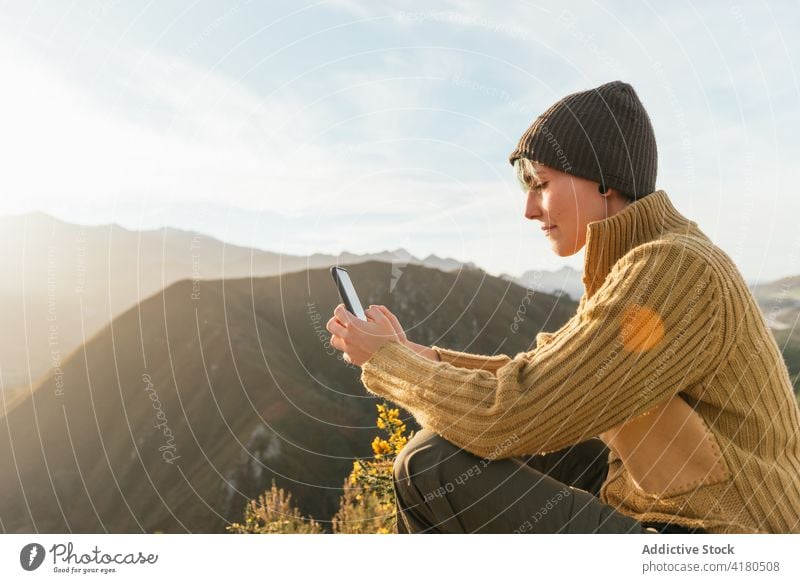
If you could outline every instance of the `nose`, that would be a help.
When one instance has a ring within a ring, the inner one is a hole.
[[[541,207],[537,198],[533,191],[529,191],[527,197],[526,205],[524,214],[526,219],[531,220],[536,220],[542,216]]]

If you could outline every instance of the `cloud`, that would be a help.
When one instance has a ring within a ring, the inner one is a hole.
[[[22,48],[3,42],[0,53],[0,66],[8,88],[0,94],[0,152],[7,164],[0,178],[0,189],[16,196],[3,201],[0,212],[15,212],[29,208],[43,208],[68,200],[75,204],[146,201],[223,201],[234,206],[294,214],[310,211],[341,215],[354,205],[368,207],[376,198],[413,205],[424,189],[397,179],[397,172],[386,172],[404,165],[390,156],[398,154],[399,146],[391,147],[393,140],[403,135],[402,111],[419,109],[426,103],[430,89],[390,75],[378,79],[371,71],[338,71],[328,74],[328,94],[311,102],[288,87],[266,98],[220,72],[202,69],[185,59],[170,55],[132,51],[121,60],[130,65],[104,82],[114,85],[118,101],[104,101]],[[385,139],[387,150],[358,153],[359,143]],[[342,205],[342,187],[349,186],[348,205]],[[363,164],[364,156],[372,156],[372,167]],[[350,105],[349,115],[343,115],[343,101]],[[384,58],[398,60],[402,56],[387,54]],[[352,155],[341,155],[347,144]]]

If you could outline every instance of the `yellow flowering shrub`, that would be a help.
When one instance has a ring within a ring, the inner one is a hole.
[[[355,460],[351,474],[344,480],[343,491],[339,510],[333,517],[333,532],[338,533],[370,533],[387,534],[396,532],[396,515],[392,468],[396,457],[411,436],[405,436],[406,426],[400,418],[398,409],[390,409],[384,404],[378,404],[377,427],[385,432],[385,437],[376,436],[372,442],[373,458],[366,460],[361,459]]]
[[[386,404],[378,404],[377,427],[383,431],[384,436],[376,436],[372,442],[373,457],[369,459],[356,459],[349,475],[344,481],[340,507],[332,520],[333,533],[389,534],[396,532],[396,514],[393,484],[393,464],[397,455],[413,435],[406,436],[406,426],[400,418],[398,409],[389,408]],[[298,509],[291,504],[291,495],[275,485],[274,479],[271,490],[246,504],[243,523],[234,523],[225,528],[231,533],[298,533],[315,534],[323,532],[322,526],[311,518],[303,518]]]

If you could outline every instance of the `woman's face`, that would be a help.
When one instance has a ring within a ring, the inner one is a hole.
[[[561,257],[574,255],[585,246],[587,225],[592,222],[602,220],[614,215],[628,205],[628,200],[612,188],[604,195],[600,194],[597,182],[574,176],[539,163],[518,159],[517,175],[527,188],[527,198],[524,216],[528,219],[541,221],[543,228],[550,227],[544,233],[549,240],[555,253]],[[535,173],[532,177],[528,171],[532,168]]]

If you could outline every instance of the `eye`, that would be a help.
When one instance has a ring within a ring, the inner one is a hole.
[[[548,184],[548,182],[544,181],[546,182],[541,182],[533,185],[532,188],[533,189],[538,191],[544,189]]]

